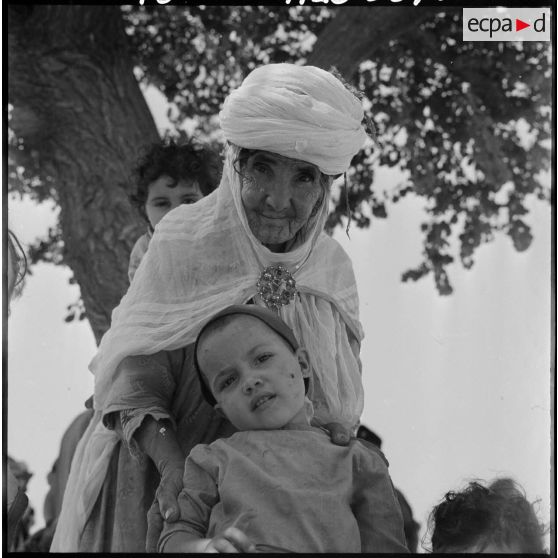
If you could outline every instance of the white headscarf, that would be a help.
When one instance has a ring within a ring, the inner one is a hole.
[[[366,135],[362,122],[364,115],[362,104],[342,83],[329,72],[313,66],[299,66],[285,63],[265,65],[254,70],[248,75],[239,88],[231,93],[225,101],[220,116],[221,127],[227,140],[234,144],[248,148],[269,151],[315,164],[324,174],[331,175],[341,174],[347,170],[354,155],[362,148]]]

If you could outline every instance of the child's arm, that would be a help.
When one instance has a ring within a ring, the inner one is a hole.
[[[223,477],[221,470],[227,461],[214,446],[201,444],[193,448],[187,459],[184,468],[183,487],[178,497],[179,520],[171,523],[165,522],[158,546],[158,552],[251,552],[256,549],[244,533],[236,525],[240,526],[240,521],[247,513],[242,513],[231,523],[216,527],[223,530],[212,537],[207,536],[212,510],[220,501],[219,488],[219,479]]]
[[[134,276],[138,267],[142,260],[147,250],[149,243],[150,238],[150,234],[147,233],[138,238],[131,252],[129,262],[128,272],[129,282],[131,283]]]
[[[355,455],[353,498],[352,509],[358,523],[361,536],[362,553],[403,553],[408,552],[406,545],[403,524],[403,519],[388,470],[388,465],[381,451],[360,440],[352,442],[361,445],[361,451]]]

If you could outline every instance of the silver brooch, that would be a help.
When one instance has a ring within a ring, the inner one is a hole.
[[[288,269],[281,265],[273,265],[265,268],[261,273],[257,285],[258,292],[267,307],[276,311],[281,305],[288,305],[291,300],[293,300],[296,293],[296,282]]]

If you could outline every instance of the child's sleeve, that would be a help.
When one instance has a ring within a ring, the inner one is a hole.
[[[388,464],[382,452],[356,439],[355,443],[360,446],[354,455],[353,488],[353,503],[352,508],[359,526],[363,553],[404,553],[409,551],[406,547],[402,515],[388,470]]]
[[[133,247],[131,252],[129,261],[128,272],[129,282],[131,283],[136,271],[144,256],[147,251],[149,244],[149,237],[146,233],[137,240]]]
[[[180,532],[185,533],[193,538],[206,538],[212,509],[219,501],[218,483],[219,473],[219,467],[216,453],[211,451],[209,446],[201,444],[194,447],[186,461],[183,479],[183,488],[178,497],[180,516],[178,521],[171,523],[164,522],[163,529],[159,541],[158,552],[162,552],[167,541],[176,533]]]

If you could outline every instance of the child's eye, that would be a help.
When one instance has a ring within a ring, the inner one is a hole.
[[[236,377],[232,375],[225,378],[221,381],[219,385],[219,389],[221,390],[225,389],[230,386],[236,381]]]
[[[261,363],[265,362],[270,359],[272,355],[269,353],[265,353],[261,355],[259,355],[256,359],[257,363]]]
[[[154,201],[152,205],[155,207],[162,208],[170,207],[170,202],[162,200],[157,200],[159,201]]]
[[[194,196],[196,197],[190,197],[184,198],[181,200],[181,204],[191,204],[195,203],[201,199],[201,197],[200,197]]]

